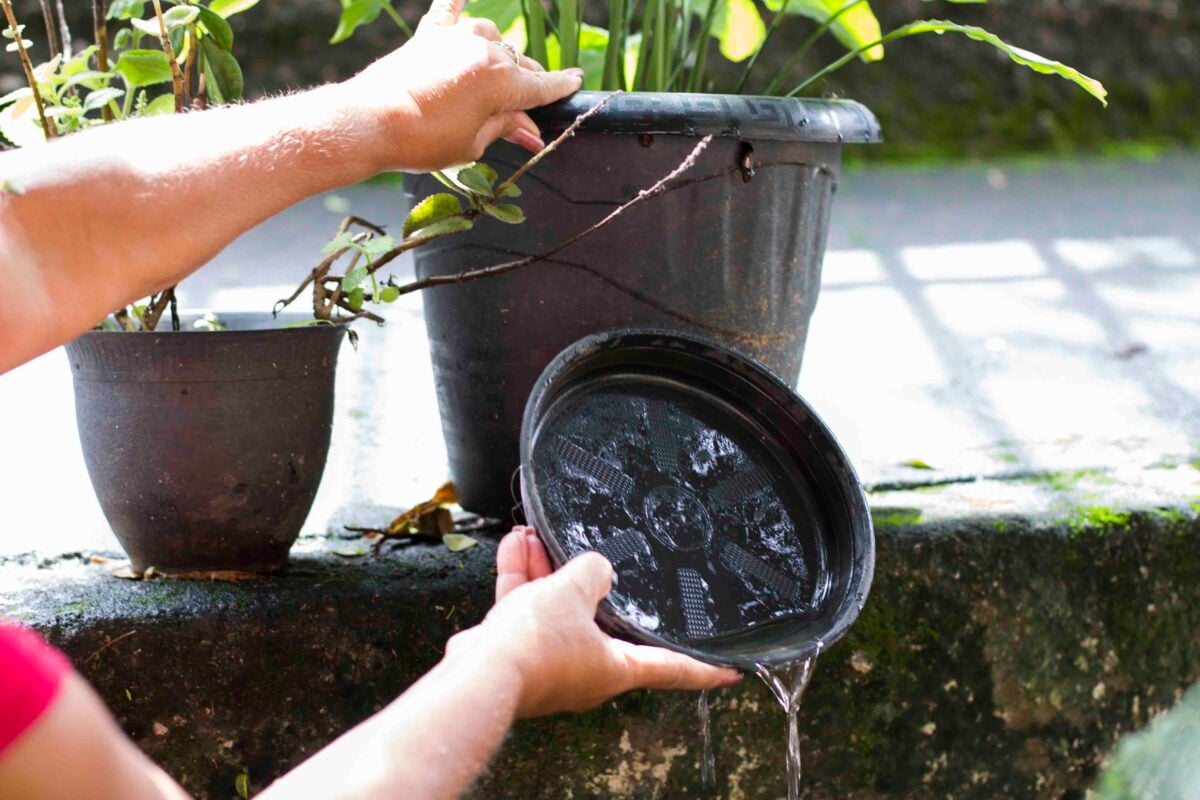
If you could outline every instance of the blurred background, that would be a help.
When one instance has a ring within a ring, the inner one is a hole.
[[[985,27],[1010,42],[1071,65],[1106,84],[1111,105],[1102,113],[1091,98],[1066,82],[1023,71],[990,47],[951,36],[923,36],[892,43],[883,63],[850,65],[824,86],[825,95],[856,98],[876,111],[888,139],[882,147],[859,148],[848,154],[850,160],[920,160],[1039,153],[1057,154],[1093,153],[1152,157],[1172,148],[1200,144],[1200,4],[1171,0],[992,0],[988,4],[968,5],[907,0],[891,0],[872,4],[885,29],[922,17],[942,17]],[[400,42],[395,28],[386,18],[358,30],[348,44],[332,48],[326,44],[337,23],[339,0],[264,0],[250,13],[231,18],[237,36],[235,50],[246,76],[248,97],[345,78]],[[764,81],[813,28],[806,20],[788,20],[770,44],[756,73]],[[833,37],[825,37],[809,56],[802,73],[819,67],[845,52]],[[90,3],[66,1],[76,35],[82,37],[90,27]],[[22,85],[16,58],[0,59],[0,94]],[[40,16],[36,0],[15,2],[21,18],[35,28]],[[424,10],[423,2],[396,2],[404,17],[414,22]],[[606,3],[588,3],[598,25],[603,23]],[[740,68],[726,64],[731,86]],[[46,55],[35,50],[35,61]]]

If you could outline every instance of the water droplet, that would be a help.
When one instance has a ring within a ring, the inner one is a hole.
[[[715,789],[715,757],[712,746],[711,736],[710,709],[707,691],[702,691],[699,696],[697,706],[701,725],[702,743],[701,763],[700,764],[703,787],[707,790]]]

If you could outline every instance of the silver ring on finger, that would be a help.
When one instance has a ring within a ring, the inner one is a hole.
[[[495,41],[494,44],[505,50],[512,59],[515,65],[520,66],[521,57],[514,45],[504,41]]]

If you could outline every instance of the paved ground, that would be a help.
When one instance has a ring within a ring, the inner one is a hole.
[[[922,171],[878,169],[847,172],[837,197],[821,302],[814,318],[800,388],[845,442],[865,481],[874,484],[1055,469],[1128,468],[1196,459],[1200,439],[1200,156],[1174,156],[1152,163],[1108,161],[1009,167],[956,167]],[[441,481],[446,471],[418,297],[396,303],[386,330],[363,329],[362,348],[342,353],[335,438],[327,476],[306,529],[323,531],[339,507],[351,499],[398,506],[421,498]],[[0,554],[115,547],[89,486],[76,439],[69,375],[62,354],[56,351],[0,378],[0,415],[9,422],[0,473],[6,503]],[[183,286],[184,304],[229,309],[267,309],[308,267],[338,217],[317,198],[250,232]],[[394,187],[368,187],[342,193],[356,212],[382,223],[400,219],[402,198]],[[936,473],[903,465],[914,459],[933,466]]]

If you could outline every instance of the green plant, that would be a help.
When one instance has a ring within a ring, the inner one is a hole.
[[[824,78],[856,59],[866,62],[882,60],[887,43],[914,35],[955,33],[996,47],[1017,63],[1044,74],[1057,75],[1073,82],[1106,105],[1105,87],[1071,67],[1010,45],[984,29],[938,19],[917,20],[884,33],[867,0],[762,0],[761,7],[753,0],[641,0],[607,0],[607,28],[585,23],[581,0],[493,0],[470,0],[465,14],[494,20],[507,39],[548,68],[582,67],[587,89],[691,92],[717,90],[741,93],[747,88],[761,55],[786,17],[804,17],[815,23],[811,33],[766,84],[763,94],[793,96],[814,90]],[[333,42],[344,41],[358,27],[379,18],[381,5],[392,11],[389,15],[407,31],[408,27],[383,0],[342,0],[343,10]],[[847,49],[846,55],[805,77],[796,72],[814,44],[829,32]],[[714,41],[721,56],[729,62],[746,63],[737,80],[726,87],[709,67],[708,56]],[[987,0],[945,0],[957,3],[983,3]]]
[[[232,52],[234,35],[227,18],[251,9],[259,0],[149,0],[93,1],[94,42],[77,53],[70,52],[71,36],[61,15],[55,24],[55,13],[47,0],[42,0],[48,59],[35,66],[29,52],[34,45],[15,16],[10,0],[0,0],[7,24],[2,36],[13,41],[6,50],[18,54],[28,85],[0,98],[0,135],[19,148],[113,121],[175,112],[241,100],[244,86],[242,71]],[[176,326],[174,287],[113,313],[102,323],[102,328],[152,331],[169,307]]]

